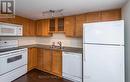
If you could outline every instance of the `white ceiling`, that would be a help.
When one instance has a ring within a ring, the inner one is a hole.
[[[124,5],[127,0],[14,0],[16,1],[15,5],[16,11],[16,15],[22,16],[25,17],[36,20],[38,19],[42,19],[47,18],[49,17],[44,17],[42,14],[43,11],[46,11],[51,9],[53,10],[64,9],[63,14],[64,16],[78,14],[82,13],[95,11],[106,10],[111,9],[120,8]]]

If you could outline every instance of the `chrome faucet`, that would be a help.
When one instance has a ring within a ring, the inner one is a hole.
[[[56,43],[58,44],[61,49],[62,47],[62,42],[60,41]]]

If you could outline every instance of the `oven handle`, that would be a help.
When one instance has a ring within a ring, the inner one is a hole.
[[[7,63],[11,63],[19,60],[22,59],[22,55],[18,55],[20,56],[15,56],[7,59]]]

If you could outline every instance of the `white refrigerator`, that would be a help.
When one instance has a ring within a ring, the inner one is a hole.
[[[114,21],[104,22],[91,23],[87,23],[83,25],[83,82],[125,82],[124,62],[124,21],[122,20],[118,21]]]

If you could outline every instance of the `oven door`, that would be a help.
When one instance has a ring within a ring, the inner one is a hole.
[[[0,25],[0,36],[16,36],[17,34],[17,27],[16,26],[6,25]]]
[[[19,50],[21,51],[16,51],[8,53],[4,54],[6,55],[0,56],[0,75],[4,74],[15,69],[27,64],[27,52],[24,50]]]

